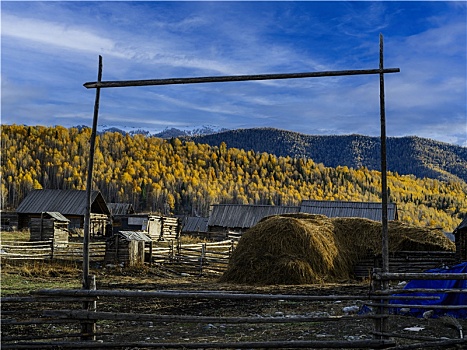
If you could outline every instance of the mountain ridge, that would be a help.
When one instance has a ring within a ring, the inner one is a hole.
[[[381,170],[381,161],[380,138],[356,134],[346,135],[308,135],[295,132],[271,128],[254,128],[250,129],[237,129],[214,134],[185,138],[198,143],[206,143],[212,146],[218,146],[224,141],[228,147],[271,153],[277,156],[289,156],[293,158],[308,158],[329,167],[345,166],[354,168],[365,167],[371,170]],[[467,183],[467,147],[459,146],[416,136],[387,137],[387,162],[388,170],[403,175],[414,175],[420,178],[426,177],[449,181],[456,181],[461,180]]]

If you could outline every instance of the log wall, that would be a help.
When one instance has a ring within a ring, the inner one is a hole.
[[[49,219],[31,218],[30,225],[30,241],[48,241],[50,240],[57,244],[67,245],[68,241],[69,235],[67,222],[60,222],[53,219]]]
[[[444,266],[451,266],[457,263],[455,252],[437,251],[401,251],[399,252],[392,252],[389,256],[389,268],[390,272],[398,272],[417,273],[425,271],[429,269],[438,268]],[[368,255],[357,263],[354,269],[355,278],[368,278],[374,268],[382,268],[382,259],[381,255]]]

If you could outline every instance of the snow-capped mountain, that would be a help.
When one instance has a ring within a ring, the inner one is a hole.
[[[167,127],[163,129],[151,129],[135,126],[115,126],[100,124],[98,127],[98,133],[111,132],[119,132],[123,134],[135,135],[139,134],[147,136],[153,136],[163,138],[167,138],[189,136],[201,136],[213,134],[230,130],[228,129],[213,125],[189,126],[176,128],[172,127]],[[76,128],[80,129],[86,126],[76,126]]]

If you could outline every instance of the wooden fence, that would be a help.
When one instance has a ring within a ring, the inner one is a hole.
[[[176,269],[180,272],[184,272],[192,274],[201,274],[209,272],[214,273],[222,273],[226,268],[236,243],[231,241],[216,242],[189,244],[180,244],[179,240],[168,241],[166,247],[154,247],[152,253],[152,259],[151,263],[156,263],[166,267]],[[48,260],[52,259],[65,260],[82,261],[83,251],[83,244],[78,242],[72,242],[57,245],[50,241],[25,242],[19,241],[4,241],[0,246],[0,256],[2,260]],[[97,262],[104,262],[106,246],[105,242],[90,242],[89,246],[90,261]]]
[[[401,350],[428,348],[444,348],[458,346],[465,348],[467,341],[460,328],[460,335],[448,337],[446,332],[441,330],[439,335],[429,337],[408,335],[397,330],[398,322],[388,322],[393,315],[387,311],[397,306],[389,303],[392,294],[398,294],[397,300],[435,299],[441,290],[424,289],[425,296],[411,295],[409,290],[382,287],[381,281],[408,279],[467,279],[467,274],[391,274],[376,271],[368,293],[360,295],[258,294],[218,291],[173,291],[83,290],[38,290],[25,297],[2,297],[2,349],[48,349],[103,348],[120,349],[128,348],[139,349],[197,349],[201,348],[218,349],[248,349],[261,348],[268,349],[329,348],[348,349],[353,348],[368,349],[391,348]],[[242,335],[229,337],[227,341],[222,334],[212,342],[198,338],[201,324],[210,328],[222,325],[232,331],[239,330],[234,325],[251,325],[258,328],[273,324],[275,330],[292,325],[309,330],[326,325],[335,329],[343,323],[361,326],[364,321],[374,324],[373,338],[361,339],[343,338],[325,340],[310,336],[307,340],[294,338],[293,332],[285,339],[254,337],[242,342]],[[295,304],[299,313],[309,303],[322,305],[362,301],[376,310],[372,313],[331,315],[324,313],[285,315],[279,311],[287,305]],[[233,309],[237,303],[248,303],[276,302],[273,307],[279,316],[251,314],[236,316],[218,313],[216,307],[222,299],[228,301]],[[202,309],[195,309],[195,315],[184,312],[170,314],[163,307],[160,313],[147,313],[147,305],[164,305],[163,300],[178,299],[180,305],[206,303]],[[169,332],[184,327],[193,333],[185,333],[184,337],[169,341],[158,341],[151,337],[155,332]],[[460,309],[466,305],[441,305],[437,308]],[[124,304],[133,305],[128,311],[112,309]],[[467,289],[457,290],[443,290],[442,293],[467,293]],[[417,319],[417,324],[439,322],[435,319],[424,320]],[[83,309],[84,302],[94,304],[93,308]],[[416,303],[404,307],[424,308]],[[136,308],[144,301],[149,301],[140,309]],[[433,309],[434,305],[426,305],[426,309]],[[140,326],[149,323],[149,329]],[[24,303],[30,306],[25,310]]]
[[[83,251],[83,244],[78,242],[73,242],[54,244],[54,242],[50,240],[48,241],[36,241],[32,242],[20,241],[3,241],[0,246],[0,256],[2,260],[48,260],[53,259],[82,261]],[[105,242],[90,242],[90,259],[93,261],[103,261],[105,254]]]
[[[390,272],[420,273],[429,269],[438,268],[444,266],[452,266],[458,263],[455,252],[443,251],[397,251],[389,253],[389,266]],[[356,278],[369,278],[374,268],[382,268],[382,259],[381,255],[369,254],[368,256],[363,258],[358,261],[354,268],[354,274]]]
[[[169,241],[166,248],[160,247],[153,248],[153,262],[167,266],[180,269],[188,273],[194,273],[201,274],[207,272],[220,273],[225,270],[229,262],[232,253],[236,245],[234,241],[226,240],[227,241],[189,244],[182,244],[178,241]]]

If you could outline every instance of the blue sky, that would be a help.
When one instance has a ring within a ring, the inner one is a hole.
[[[1,124],[52,125],[92,125],[95,90],[83,88],[83,83],[97,80],[98,54],[103,56],[103,80],[151,79],[223,75],[290,73],[330,70],[373,69],[379,66],[379,33],[384,34],[385,68],[401,68],[401,73],[385,74],[387,136],[415,135],[467,147],[466,36],[467,6],[465,1],[396,2],[370,1],[361,2],[313,1],[291,2],[225,2],[55,1],[41,2],[1,1]],[[102,89],[99,125],[144,128],[154,133],[168,127],[184,128],[205,125],[230,128],[272,127],[314,135],[357,134],[379,136],[379,77],[375,75],[308,79]]]

